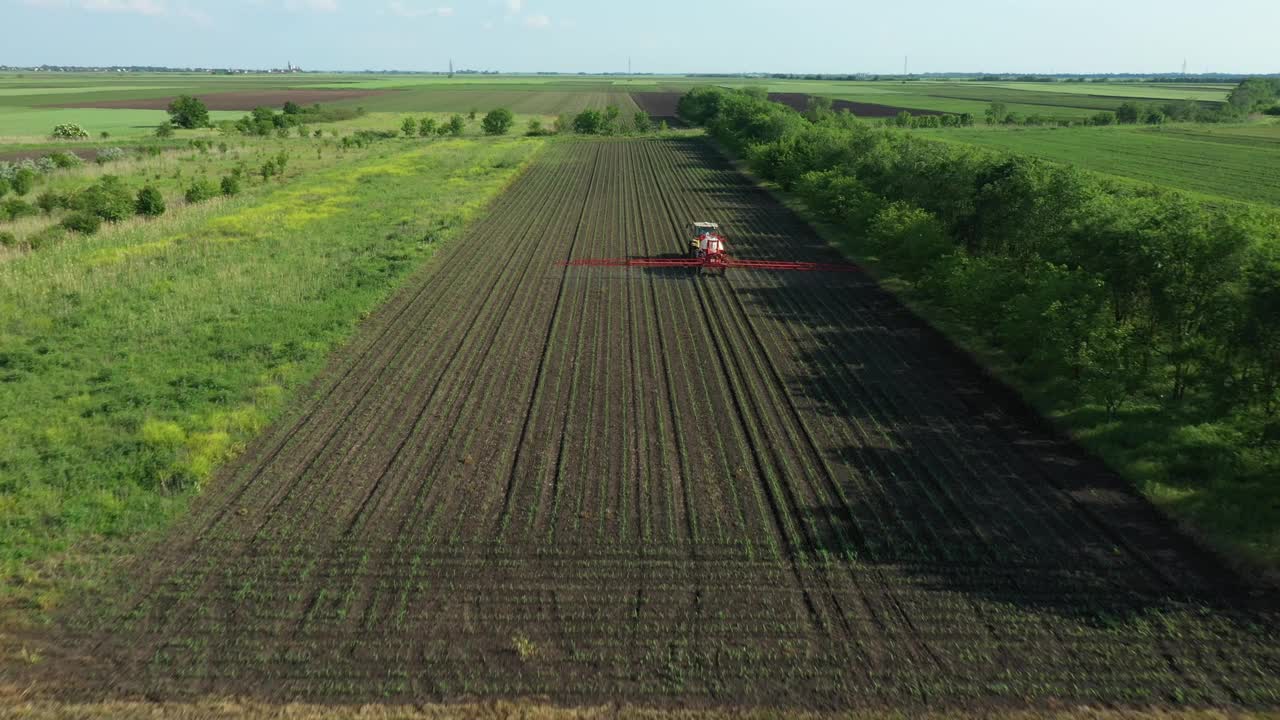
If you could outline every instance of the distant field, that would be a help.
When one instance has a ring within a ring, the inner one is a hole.
[[[981,129],[930,133],[940,139],[1011,150],[1135,180],[1154,183],[1202,194],[1255,203],[1280,204],[1280,124],[1255,126],[1193,126],[1162,128],[1047,128],[1004,130]]]
[[[1004,102],[1010,111],[1025,115],[1039,114],[1062,119],[1073,119],[1091,115],[1103,110],[1113,110],[1126,101],[1145,103],[1189,99],[1208,104],[1225,102],[1229,85],[1184,85],[1125,83],[987,83],[956,81],[842,81],[764,80],[735,79],[716,83],[728,87],[763,86],[770,92],[801,92],[857,102],[873,103],[924,110],[981,115],[992,102]]]
[[[0,143],[29,142],[46,138],[55,125],[66,122],[77,122],[96,139],[103,132],[108,132],[114,137],[124,137],[151,134],[156,127],[169,117],[163,110],[142,110],[86,108],[68,109],[44,108],[0,108]],[[212,111],[211,120],[235,119],[243,116],[244,112],[226,112]]]

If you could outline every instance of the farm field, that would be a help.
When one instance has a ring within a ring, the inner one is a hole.
[[[644,94],[681,93],[696,85],[716,84],[728,87],[765,87],[769,92],[787,95],[816,94],[851,103],[857,113],[869,117],[886,117],[906,108],[918,114],[931,112],[970,113],[980,117],[992,101],[1005,102],[1011,112],[1080,120],[1102,110],[1112,110],[1127,100],[1146,102],[1191,99],[1210,104],[1225,101],[1227,86],[1124,83],[988,83],[953,81],[826,81],[731,78],[500,75],[447,77],[428,75],[279,74],[221,76],[193,73],[30,73],[22,75],[0,73],[0,138],[7,135],[33,136],[74,115],[95,134],[104,130],[116,135],[144,135],[165,118],[159,112],[171,97],[184,93],[200,96],[213,111],[235,117],[257,105],[280,106],[285,100],[365,108],[372,112],[485,112],[501,105],[519,114],[553,116],[616,103],[627,117],[645,104]]]
[[[952,142],[961,142],[1013,151],[1138,181],[1159,184],[1204,195],[1270,205],[1280,204],[1280,123],[1243,126],[1179,126],[1164,128],[1047,128],[1007,130],[977,129],[930,133],[931,137]]]
[[[736,273],[709,279],[684,271],[565,267],[567,260],[680,254],[688,221],[713,218],[724,226],[736,256],[838,261],[809,227],[738,173],[702,139],[687,139],[553,142],[481,219],[373,314],[295,406],[218,474],[190,514],[120,580],[61,619],[36,695],[92,699],[118,694],[168,701],[207,695],[333,703],[540,697],[559,703],[626,702],[696,706],[964,708],[1185,705],[1261,708],[1280,704],[1280,617],[1112,475],[1045,431],[1025,409],[862,273]]]

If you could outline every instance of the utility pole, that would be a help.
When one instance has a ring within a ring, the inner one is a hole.
[[[632,75],[632,59],[629,55],[628,60],[628,76]]]
[[[449,61],[449,73],[448,77],[453,79],[454,75],[454,66],[451,58]]]
[[[903,73],[904,77],[909,75],[908,68],[909,70],[909,56],[904,56],[904,68]]]

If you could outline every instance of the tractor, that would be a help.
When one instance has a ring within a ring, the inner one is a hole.
[[[717,223],[709,222],[693,222],[690,227],[691,238],[688,248],[688,258],[699,261],[698,267],[702,273],[716,273],[723,274],[728,260],[726,239],[721,233]]]

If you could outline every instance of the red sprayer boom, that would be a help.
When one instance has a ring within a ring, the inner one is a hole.
[[[563,265],[573,267],[612,267],[697,268],[705,272],[722,271],[729,268],[780,271],[843,272],[852,272],[858,269],[856,265],[773,260],[747,260],[733,259],[728,255],[726,237],[720,233],[717,223],[697,222],[691,225],[691,235],[686,258],[587,258],[567,261]]]

